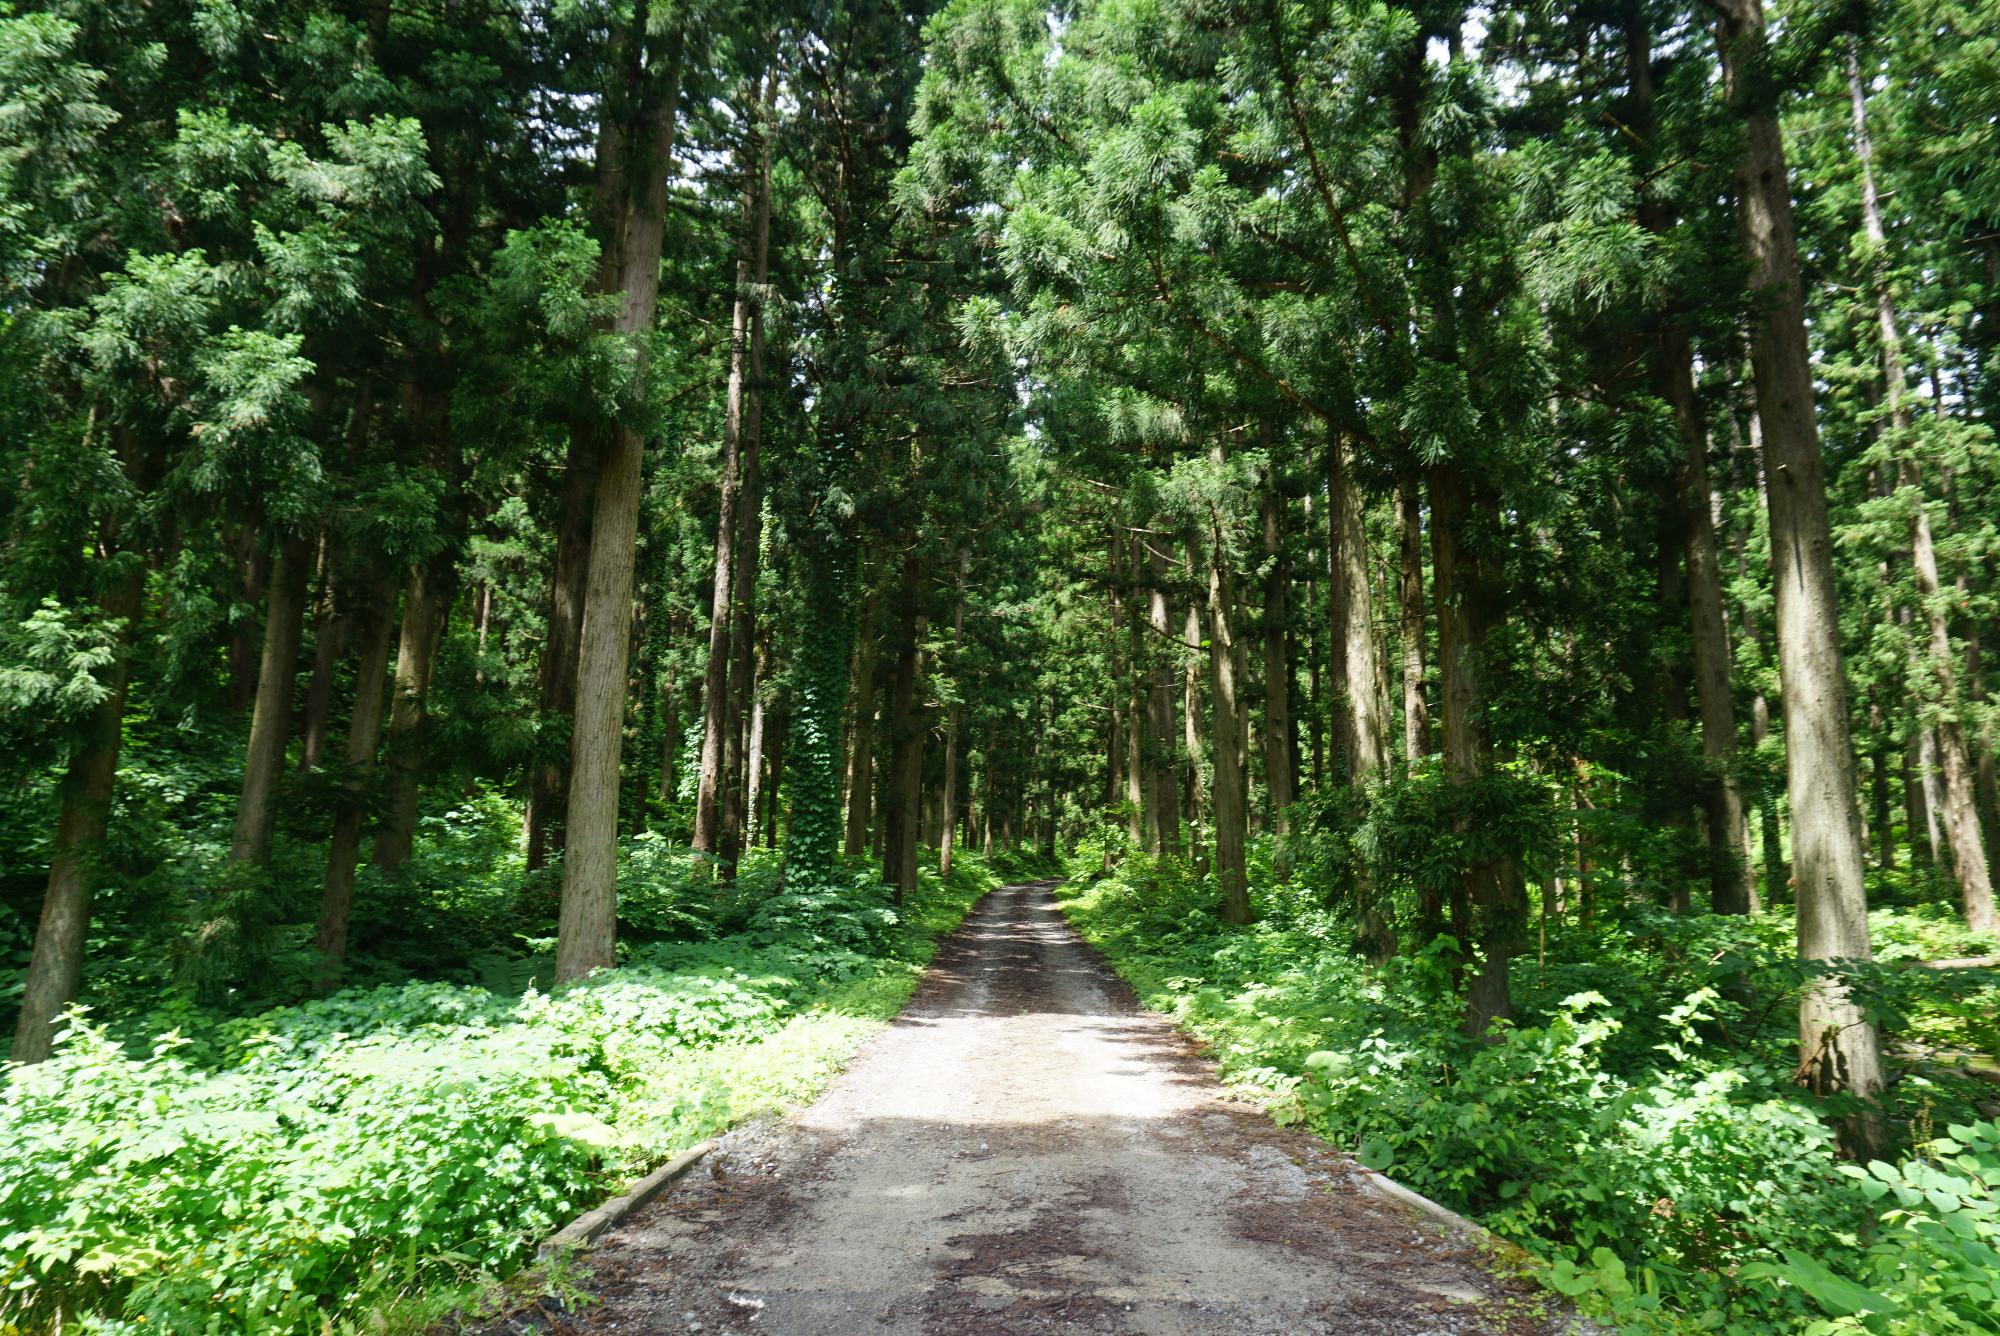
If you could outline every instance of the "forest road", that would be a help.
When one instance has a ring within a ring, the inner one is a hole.
[[[600,1302],[558,1318],[557,1330],[590,1333],[916,1334],[1045,1332],[1282,1334],[1538,1332],[1557,1329],[1523,1283],[1495,1280],[1469,1247],[1371,1191],[1344,1156],[1228,1097],[1194,1047],[1162,1018],[1148,1012],[1062,918],[1047,883],[993,891],[944,944],[909,1007],[812,1106],[783,1121],[739,1127],[662,1198],[605,1236],[588,1262]]]

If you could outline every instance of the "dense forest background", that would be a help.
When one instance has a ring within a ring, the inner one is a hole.
[[[1631,0],[1483,8],[1421,0],[912,0],[65,0],[0,5],[0,760],[0,982],[16,1059],[0,1105],[0,1326],[91,1316],[95,1330],[289,1330],[430,1319],[631,1168],[812,1084],[905,993],[931,942],[999,878],[1061,872],[1077,926],[1271,1105],[1527,1247],[1556,1291],[1632,1329],[1993,1331],[2000,1306],[2000,943],[1993,642],[2000,633],[2000,15],[1981,0]]]

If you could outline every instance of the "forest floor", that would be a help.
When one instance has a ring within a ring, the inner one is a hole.
[[[1153,1333],[1534,1333],[1557,1329],[1532,1284],[1496,1277],[1471,1245],[1376,1194],[1350,1160],[1301,1130],[1279,1128],[1253,1106],[1232,1099],[1189,1040],[1147,1011],[1062,918],[1046,883],[1011,886],[986,896],[941,950],[911,1004],[817,1103],[786,1120],[737,1128],[669,1193],[602,1239],[583,1285],[602,1301],[552,1318],[555,1331],[581,1333],[973,1333],[1066,1331]]]

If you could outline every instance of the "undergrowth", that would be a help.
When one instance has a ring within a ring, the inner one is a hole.
[[[325,999],[242,1014],[178,996],[165,1005],[73,1025],[51,1061],[7,1075],[0,1107],[0,1331],[369,1332],[423,1321],[472,1279],[505,1276],[549,1233],[632,1175],[743,1118],[806,1100],[907,997],[937,941],[1000,876],[975,856],[960,857],[948,882],[926,873],[920,892],[899,907],[861,871],[848,886],[782,892],[773,860],[753,861],[728,893],[694,877],[686,854],[643,840],[626,849],[621,905],[633,928],[617,970],[550,995],[542,942],[528,935],[512,956],[489,950],[463,967],[485,981],[410,981],[352,988]]]
[[[1825,1115],[1792,1081],[1791,1031],[1800,970],[1789,954],[1790,919],[1781,912],[1747,920],[1621,908],[1618,929],[1557,921],[1515,971],[1517,1023],[1492,1044],[1472,1044],[1457,1033],[1461,1005],[1446,964],[1451,943],[1371,969],[1354,950],[1355,926],[1300,885],[1277,886],[1267,873],[1253,892],[1259,921],[1240,930],[1216,923],[1214,885],[1177,860],[1128,856],[1105,875],[1101,850],[1085,848],[1072,865],[1079,877],[1061,892],[1066,913],[1146,1001],[1207,1042],[1229,1079],[1257,1093],[1281,1122],[1301,1122],[1403,1182],[1476,1218],[1547,1262],[1540,1278],[1594,1315],[1632,1331],[1936,1333],[2000,1331],[2000,1132],[1976,1105],[1992,1088],[1944,1067],[1906,1069],[1892,1092],[1892,1112],[1913,1143],[1900,1164],[1841,1164]],[[1853,978],[1897,1037],[1962,1047],[1991,1042],[1993,978],[1886,966]],[[1989,945],[1920,912],[1878,911],[1874,928],[1886,958],[1974,954]]]

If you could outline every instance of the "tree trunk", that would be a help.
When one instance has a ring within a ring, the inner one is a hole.
[[[1431,753],[1430,721],[1426,697],[1424,639],[1426,613],[1423,584],[1423,540],[1421,491],[1414,476],[1404,478],[1398,487],[1398,511],[1400,540],[1399,589],[1405,757],[1412,764]]]
[[[1369,568],[1363,497],[1353,482],[1348,446],[1337,438],[1328,443],[1329,498],[1334,540],[1333,612],[1336,619],[1333,637],[1347,703],[1343,716],[1348,736],[1343,740],[1349,757],[1349,783],[1371,784],[1386,772],[1391,756],[1386,687],[1376,629]],[[1418,708],[1421,712],[1421,648],[1418,652]],[[1420,629],[1422,609],[1417,609]]]
[[[1918,605],[1926,620],[1928,664],[1940,711],[1936,729],[1943,834],[1951,852],[1951,871],[1959,887],[1968,928],[1982,933],[2000,930],[1975,790],[1973,769],[1960,717],[1962,707],[1923,479],[1913,451],[1913,416],[1907,400],[1899,327],[1886,272],[1886,240],[1873,173],[1873,157],[1858,59],[1850,43],[1847,70],[1856,150],[1861,170],[1864,227],[1871,249],[1871,275],[1892,441],[1901,486],[1909,490],[1912,566]]]
[[[938,849],[940,877],[948,878],[952,871],[958,818],[957,793],[959,758],[959,742],[961,707],[954,703],[948,712],[941,784]]]
[[[1799,948],[1803,958],[1861,960],[1871,958],[1852,747],[1849,735],[1827,502],[1814,405],[1788,175],[1768,71],[1762,0],[1722,0],[1721,40],[1726,92],[1745,120],[1746,150],[1738,181],[1743,250],[1750,263],[1753,306],[1751,350],[1763,431],[1793,840]],[[1804,990],[1800,1004],[1800,1069],[1817,1092],[1845,1090],[1871,1101],[1884,1084],[1878,1033],[1843,989],[1830,978]],[[1849,1119],[1842,1140],[1852,1155],[1886,1150],[1886,1129],[1878,1116]]]
[[[372,862],[379,869],[392,870],[407,862],[413,849],[424,757],[424,726],[427,715],[427,698],[449,601],[441,573],[427,563],[413,569],[406,591],[396,660],[387,749],[387,788],[383,813],[375,839]]]
[[[300,770],[310,772],[323,765],[334,674],[345,651],[349,630],[349,618],[339,604],[334,557],[330,536],[323,528],[319,545],[319,591],[314,606],[314,662],[305,698],[301,728]]]
[[[880,593],[871,588],[863,613],[854,656],[854,709],[847,761],[847,822],[843,852],[848,856],[858,856],[868,848],[873,812],[872,808],[875,752],[874,723],[877,710],[877,627]]]
[[[115,786],[130,672],[130,658],[143,598],[144,568],[136,564],[101,601],[105,618],[119,623],[113,657],[104,670],[105,695],[89,713],[58,787],[59,817],[52,846],[46,891],[26,974],[11,1055],[13,1061],[29,1065],[47,1059],[64,1011],[79,998],[94,884],[102,857]]]
[[[633,583],[645,437],[623,420],[609,432],[594,483],[592,535],[578,658],[577,691],[555,979],[564,984],[615,964],[616,850],[620,756],[626,707]],[[635,402],[644,402],[647,386],[647,353],[656,313],[668,179],[677,118],[681,32],[677,27],[647,69],[633,76],[645,82],[635,120],[642,175],[624,191],[619,313],[612,328],[633,350],[636,366],[630,392]]]
[[[1288,595],[1290,572],[1285,558],[1284,499],[1278,490],[1276,476],[1267,476],[1259,506],[1265,564],[1262,649],[1265,690],[1263,747],[1272,832],[1280,841],[1273,859],[1273,875],[1281,883],[1291,880],[1291,859],[1285,844],[1291,833],[1290,810],[1297,797],[1293,783],[1290,661],[1287,645],[1290,626]],[[1267,423],[1266,438],[1267,449],[1274,443]]]
[[[725,405],[723,454],[706,665],[703,689],[704,728],[699,764],[693,844],[696,851],[712,859],[716,851],[724,765],[724,736],[728,715],[731,610],[735,593],[735,567],[738,542],[737,514],[741,484],[744,395],[748,359],[751,298],[750,256],[739,255],[736,267],[737,294],[732,315],[730,370]],[[754,227],[754,187],[746,204],[746,226]]]
[[[1147,589],[1150,642],[1147,646],[1147,735],[1142,753],[1147,769],[1146,793],[1148,848],[1151,853],[1177,853],[1180,845],[1180,795],[1175,763],[1171,669],[1168,647],[1172,641],[1165,584],[1167,561],[1164,551],[1143,535],[1148,574]]]
[[[562,847],[561,813],[567,802],[570,744],[575,704],[578,641],[580,636],[592,530],[592,498],[599,451],[597,437],[587,424],[572,424],[550,588],[546,638],[540,665],[538,717],[542,728],[555,736],[538,738],[540,754],[532,769],[526,816],[526,865],[531,871],[545,866],[550,853]],[[676,737],[667,745],[677,751]]]
[[[287,538],[271,566],[262,653],[243,778],[229,856],[233,864],[261,865],[267,860],[276,818],[275,796],[290,730],[302,628],[309,557],[304,538]]]
[[[1744,806],[1735,769],[1736,730],[1731,682],[1731,653],[1725,618],[1707,461],[1707,431],[1695,392],[1691,345],[1682,331],[1668,327],[1658,338],[1662,385],[1680,431],[1684,451],[1679,481],[1682,534],[1692,632],[1695,682],[1703,754],[1709,768],[1706,795],[1711,908],[1719,914],[1751,913],[1754,897],[1742,854],[1747,842]]]
[[[1502,592],[1497,561],[1487,552],[1468,552],[1464,535],[1475,516],[1476,502],[1468,479],[1451,463],[1432,466],[1429,475],[1434,595],[1438,632],[1444,761],[1454,783],[1475,784],[1490,772],[1492,746],[1487,724],[1484,657],[1490,631],[1498,625]],[[1516,858],[1504,855],[1474,862],[1465,869],[1453,918],[1475,931],[1480,951],[1479,966],[1468,988],[1464,1031],[1472,1038],[1491,1038],[1491,1022],[1512,1017],[1509,962],[1521,950],[1527,910],[1524,880]]]
[[[734,523],[735,556],[731,566],[728,688],[723,699],[721,803],[715,849],[726,875],[733,878],[744,841],[747,796],[744,770],[745,722],[755,690],[755,596],[762,536],[761,424],[764,339],[762,296],[768,277],[770,147],[760,121],[776,80],[774,72],[749,107],[743,164],[749,183],[744,206],[748,238],[747,263],[738,262],[738,294],[731,322],[738,341],[733,343],[729,392],[734,402],[726,405],[725,438],[732,418],[738,426],[741,482]],[[740,328],[747,326],[748,348],[742,346]],[[719,536],[717,577],[722,576]]]
[[[887,790],[882,812],[885,879],[895,888],[898,902],[916,890],[924,728],[919,699],[923,618],[916,604],[924,577],[914,549],[904,565],[900,599],[906,605],[897,619],[897,642],[886,713],[890,731],[890,755]]]
[[[229,661],[228,707],[233,715],[252,708],[260,676],[261,642],[256,611],[265,601],[271,562],[270,556],[261,544],[255,526],[246,525],[237,530],[234,543],[240,613],[232,619]]]
[[[1208,571],[1209,668],[1212,716],[1210,733],[1213,745],[1215,870],[1222,897],[1219,913],[1224,923],[1245,924],[1251,920],[1246,863],[1247,823],[1246,790],[1247,754],[1247,723],[1240,695],[1240,673],[1236,626],[1235,579],[1227,567],[1228,552],[1219,521],[1211,525]]]
[[[1182,711],[1184,748],[1186,753],[1187,777],[1185,806],[1191,841],[1193,866],[1196,875],[1206,875],[1206,847],[1203,841],[1203,825],[1209,805],[1200,759],[1206,751],[1201,738],[1201,713],[1198,658],[1203,640],[1202,599],[1191,593],[1184,621],[1186,656],[1183,673]],[[1190,554],[1186,568],[1191,588],[1193,581],[1193,562]]]
[[[786,752],[791,779],[791,818],[785,845],[785,884],[794,890],[832,884],[839,872],[841,724],[847,698],[850,615],[845,601],[850,577],[835,550],[808,551],[800,553],[807,576],[807,606],[817,614],[811,624],[801,628],[794,666],[795,697]]]
[[[322,994],[333,990],[344,964],[358,853],[380,738],[389,654],[393,627],[393,586],[385,583],[372,592],[361,629],[362,639],[336,815],[329,845],[315,945],[319,956],[315,985]]]
[[[1348,445],[1336,435],[1327,442],[1327,455],[1331,570],[1330,601],[1335,667],[1345,700],[1343,746],[1348,758],[1348,783],[1362,789],[1379,782],[1386,774],[1392,758],[1387,708],[1387,688],[1377,641],[1362,495],[1354,483]],[[1398,949],[1393,919],[1377,902],[1372,869],[1358,856],[1354,865],[1357,938],[1365,957],[1379,964]],[[1421,653],[1418,649],[1418,708],[1421,712]]]

